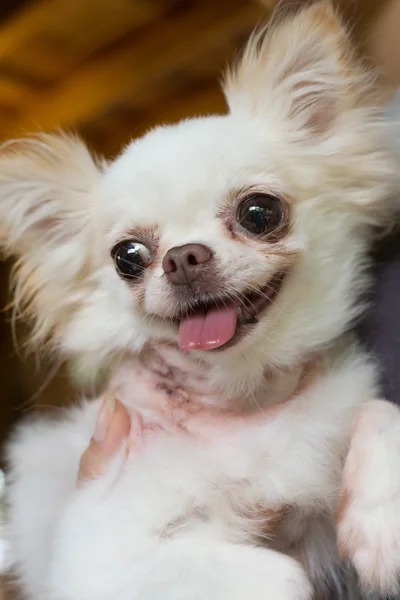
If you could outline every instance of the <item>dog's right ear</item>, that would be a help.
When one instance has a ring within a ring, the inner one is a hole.
[[[348,33],[329,0],[319,0],[310,6],[306,6],[295,12],[290,12],[282,19],[277,18],[260,31],[252,36],[240,61],[235,68],[229,72],[225,84],[225,92],[231,112],[243,112],[253,116],[274,115],[286,117],[298,135],[302,133],[308,138],[330,132],[340,114],[365,101],[371,79],[354,57]]]
[[[39,343],[52,335],[61,318],[68,311],[70,302],[77,302],[76,294],[85,289],[84,282],[91,270],[94,255],[93,238],[95,230],[93,226],[98,187],[103,166],[95,161],[83,143],[76,138],[63,135],[41,135],[30,139],[18,140],[5,144],[0,152],[0,247],[4,254],[17,257],[15,287],[16,303],[36,321],[35,342]]]

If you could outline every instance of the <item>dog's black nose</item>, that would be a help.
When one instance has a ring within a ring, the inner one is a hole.
[[[186,244],[181,246],[177,246],[170,249],[165,255],[162,262],[162,267],[169,280],[174,284],[179,285],[189,285],[197,279],[204,270],[205,266],[212,256],[211,250],[207,247],[201,244]]]

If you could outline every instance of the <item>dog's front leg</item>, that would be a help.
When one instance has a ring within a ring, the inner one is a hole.
[[[356,419],[344,470],[341,501],[338,516],[338,541],[341,554],[352,561],[358,573],[363,588],[376,591],[384,595],[390,595],[399,592],[400,560],[400,409],[389,402],[378,400],[369,402],[362,407]]]

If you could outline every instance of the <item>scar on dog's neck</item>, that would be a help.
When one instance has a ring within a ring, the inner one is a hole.
[[[228,410],[241,413],[262,409],[267,409],[285,403],[306,389],[316,377],[319,371],[322,356],[316,355],[308,356],[291,367],[276,370],[264,369],[263,377],[257,388],[248,393],[234,394],[230,397],[225,396],[224,404]],[[177,345],[164,342],[152,348],[149,354],[153,359],[149,364],[146,359],[147,366],[163,374],[171,383],[175,380],[178,385],[186,388],[193,401],[197,395],[214,397],[216,401],[210,404],[221,407],[221,403],[217,398],[225,395],[217,382],[215,387],[210,379],[209,365],[205,362],[194,359],[186,353],[180,351]],[[149,349],[142,356],[146,356]]]

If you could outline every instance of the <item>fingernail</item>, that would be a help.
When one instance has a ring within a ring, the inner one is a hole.
[[[115,406],[116,400],[114,394],[110,393],[106,395],[101,408],[99,412],[95,428],[94,439],[97,442],[103,442],[106,438],[108,434],[109,429],[115,410]]]

